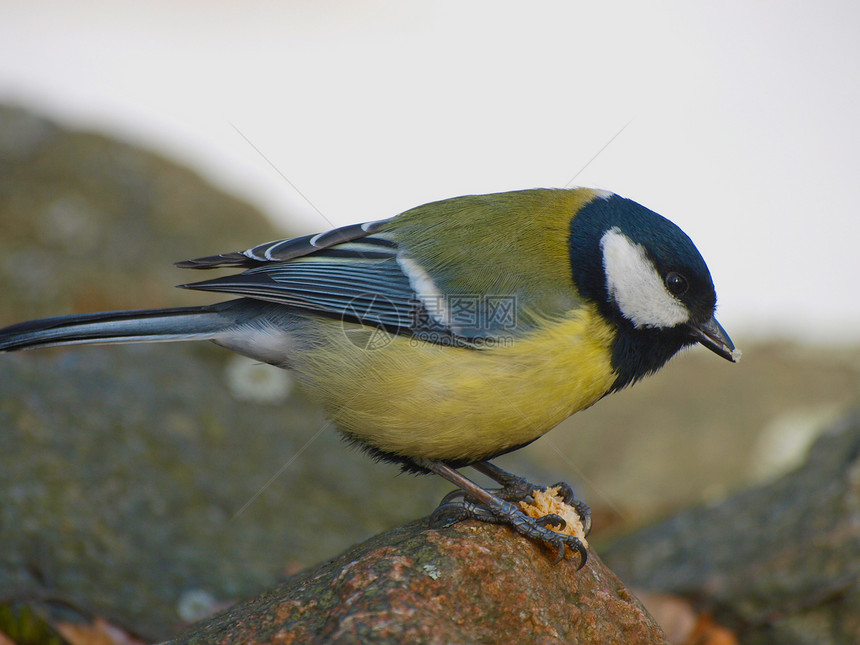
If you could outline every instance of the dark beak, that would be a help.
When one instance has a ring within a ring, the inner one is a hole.
[[[741,351],[737,350],[726,332],[713,316],[708,321],[700,324],[689,323],[688,327],[690,331],[690,335],[694,340],[723,358],[736,363],[740,360],[741,355]]]

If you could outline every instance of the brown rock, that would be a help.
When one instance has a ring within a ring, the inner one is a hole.
[[[630,591],[591,553],[586,566],[577,572],[574,560],[554,565],[551,551],[522,539],[505,527],[467,522],[448,529],[430,530],[424,519],[372,538],[330,561],[291,577],[279,586],[257,598],[239,604],[205,622],[196,624],[171,643],[470,643],[666,643],[661,630]]]

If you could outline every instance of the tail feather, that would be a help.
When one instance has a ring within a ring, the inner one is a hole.
[[[41,347],[78,344],[143,342],[160,342],[184,340],[201,340],[213,338],[229,326],[229,321],[216,306],[202,306],[165,309],[118,311],[61,316],[24,322],[0,329],[0,351],[13,351]]]

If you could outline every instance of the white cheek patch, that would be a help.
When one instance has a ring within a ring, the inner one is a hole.
[[[617,228],[612,228],[603,235],[600,242],[607,288],[609,295],[615,302],[624,317],[631,321],[636,328],[651,327],[661,328],[672,327],[686,322],[689,318],[689,313],[685,306],[667,291],[659,274],[641,246],[633,242]]]

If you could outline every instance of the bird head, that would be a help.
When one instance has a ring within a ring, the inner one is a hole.
[[[740,353],[715,318],[716,294],[708,267],[690,238],[672,222],[635,202],[612,194],[602,194],[582,208],[572,220],[570,242],[573,279],[582,294],[597,304],[602,314],[616,325],[618,332],[613,350],[613,366],[619,375],[615,390],[655,371],[683,347],[699,343],[723,358],[735,362],[740,359]]]

